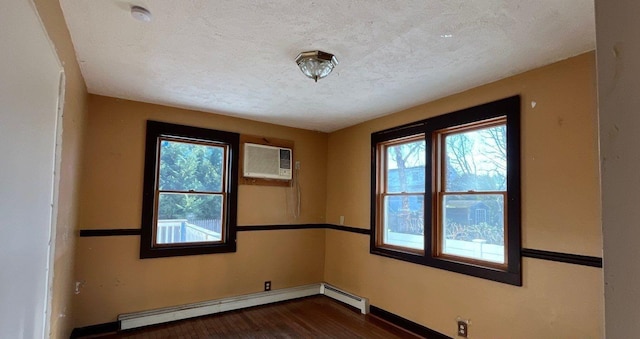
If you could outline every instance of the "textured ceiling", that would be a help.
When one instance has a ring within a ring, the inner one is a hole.
[[[218,113],[284,125],[328,132],[436,99],[594,49],[595,29],[593,0],[418,0],[412,1],[356,0],[292,1],[198,0],[186,1],[164,0],[120,1],[60,0],[89,93]],[[339,62],[333,73],[315,83],[300,72],[294,61],[299,52],[317,49],[335,54]],[[153,13],[153,21],[146,23],[134,20],[130,14],[130,5],[141,5]]]

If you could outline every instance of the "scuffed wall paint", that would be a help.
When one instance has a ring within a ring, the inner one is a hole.
[[[370,228],[370,136],[373,132],[518,94],[522,97],[522,230],[524,247],[600,257],[602,245],[600,216],[596,102],[595,59],[593,53],[588,53],[446,98],[332,133],[329,137],[329,151],[327,203],[327,223],[337,223],[343,215],[349,227]],[[468,333],[475,338],[597,338],[603,335],[602,269],[527,258],[523,258],[523,287],[517,287],[370,254],[368,236],[329,230],[326,237],[325,281],[355,294],[368,297],[371,304],[453,337],[456,333],[456,317],[474,319]]]
[[[640,267],[637,263],[640,253],[639,239],[640,201],[637,194],[640,190],[640,153],[637,148],[640,143],[640,83],[638,79],[640,72],[640,42],[637,33],[640,29],[640,23],[637,19],[637,15],[640,11],[640,2],[631,0],[610,1],[596,0],[598,90],[600,135],[600,144],[604,249],[605,313],[606,338],[628,338],[637,337],[640,330],[640,306]]]
[[[75,327],[115,321],[118,314],[203,301],[262,291],[264,281],[272,281],[272,288],[277,289],[322,282],[324,267],[324,229],[238,232],[238,252],[165,258],[139,259],[140,236],[87,237],[78,239],[76,280],[82,283],[78,294],[74,296]],[[294,160],[300,161],[301,211],[297,218],[293,213],[289,187],[240,185],[238,196],[238,226],[251,225],[325,223],[327,134],[217,115],[94,95],[90,95],[90,115],[88,119],[84,166],[82,182],[80,223],[84,229],[140,228],[144,156],[145,124],[147,119],[236,132],[253,135],[294,141]]]
[[[73,328],[73,317],[72,298],[74,291],[74,276],[75,248],[78,224],[78,209],[79,175],[81,163],[81,156],[87,110],[87,90],[75,56],[75,51],[58,1],[42,0],[34,0],[34,4],[52,42],[64,69],[66,80],[63,117],[63,127],[59,190],[58,195],[58,211],[53,268],[52,307],[50,318],[50,338],[68,338]]]

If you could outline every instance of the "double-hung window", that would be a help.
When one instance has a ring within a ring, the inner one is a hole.
[[[377,169],[380,174],[378,178],[379,194],[376,203],[377,217],[381,226],[376,230],[377,238],[376,245],[403,252],[418,253],[424,253],[424,219],[425,187],[424,183],[425,173],[425,141],[424,134],[417,134],[377,143],[377,153],[381,156]]]
[[[237,174],[239,135],[235,133],[151,121],[147,121],[147,129],[141,247],[141,258],[199,254],[236,251]]]
[[[371,253],[515,285],[521,285],[520,230],[520,97],[512,97],[372,134],[372,228]]]

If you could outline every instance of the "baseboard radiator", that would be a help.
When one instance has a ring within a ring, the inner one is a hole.
[[[347,304],[360,310],[363,315],[369,313],[369,306],[368,299],[357,296],[344,291],[328,284],[322,283],[320,286],[320,294],[324,295]]]
[[[360,310],[362,314],[367,314],[369,310],[368,299],[354,295],[325,283],[318,283],[309,285],[263,292],[184,305],[119,315],[118,320],[121,330],[125,330],[190,318],[256,306],[321,294],[347,304]]]

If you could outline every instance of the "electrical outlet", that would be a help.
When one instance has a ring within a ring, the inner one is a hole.
[[[265,281],[264,284],[264,291],[270,291],[271,289],[271,281]]]
[[[470,322],[468,319],[466,320],[459,317],[457,319],[457,333],[458,337],[468,338],[468,326]]]

